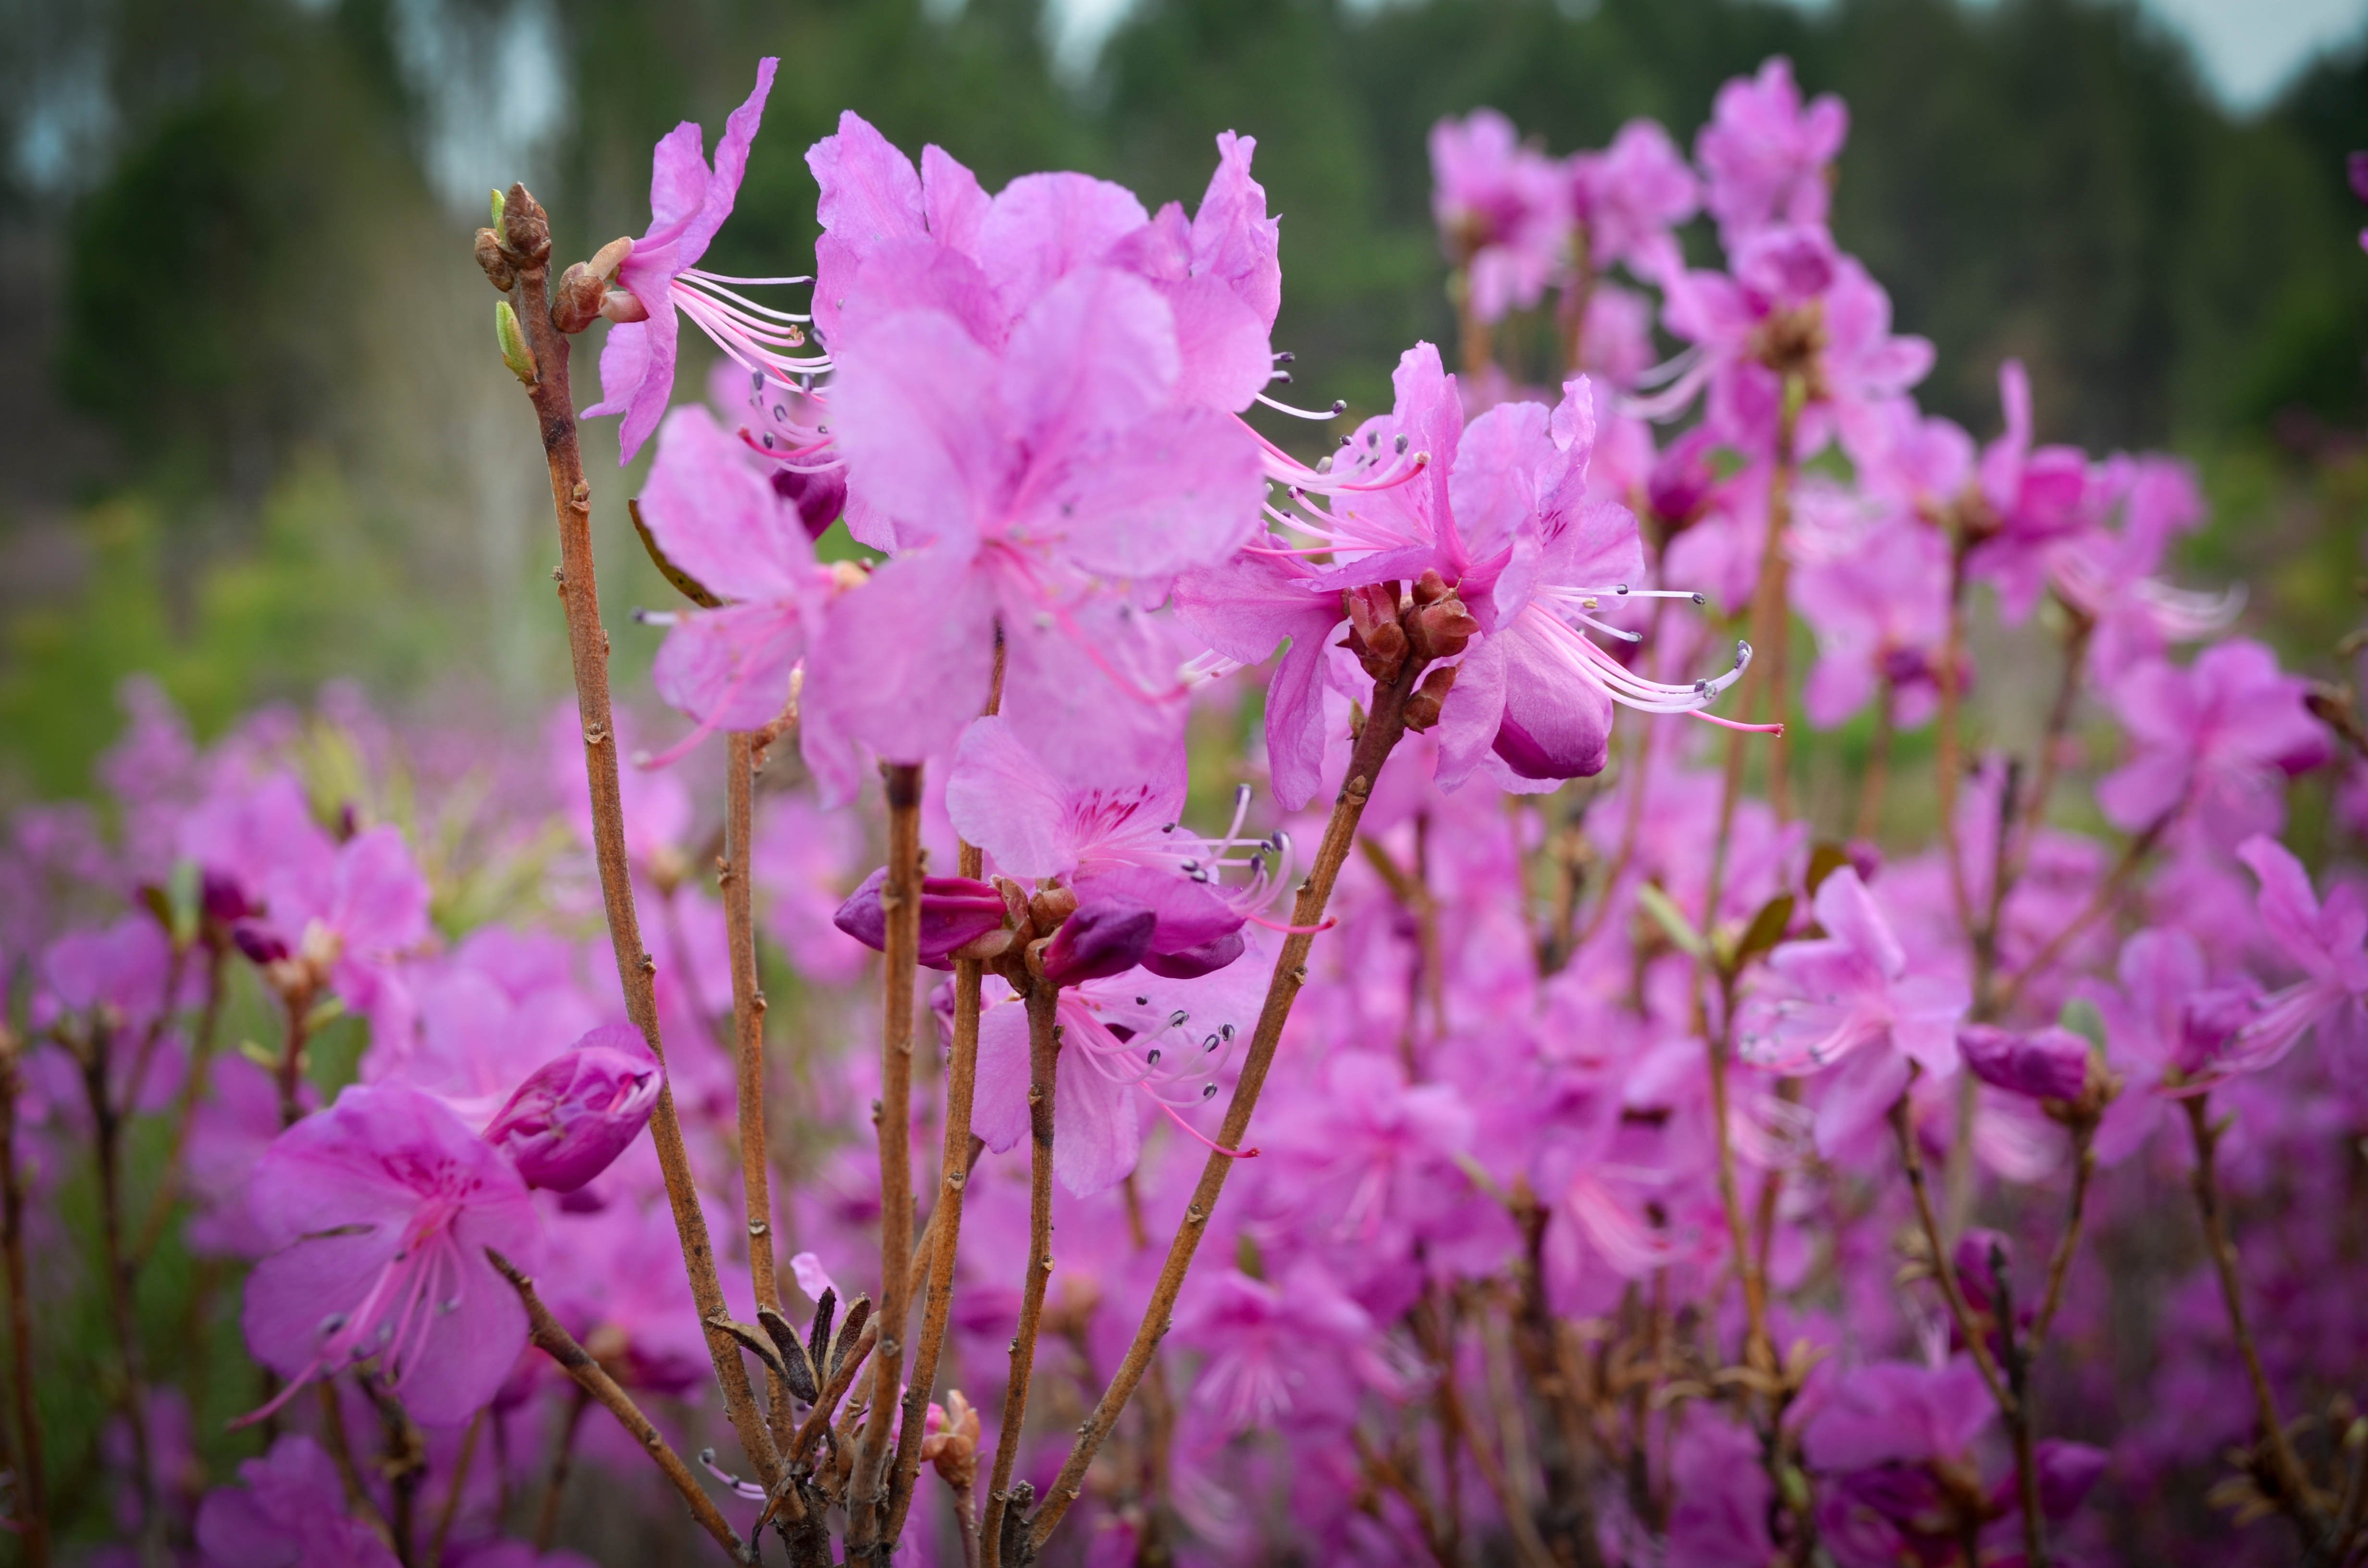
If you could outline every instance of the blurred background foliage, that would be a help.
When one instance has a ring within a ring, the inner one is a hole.
[[[331,674],[521,725],[562,686],[561,643],[542,611],[551,545],[528,415],[500,369],[468,242],[489,185],[523,176],[555,213],[567,253],[643,227],[650,143],[686,115],[715,128],[767,51],[785,61],[739,205],[710,265],[756,275],[803,269],[814,227],[804,148],[854,106],[907,148],[937,140],[996,184],[1032,167],[1074,166],[1127,180],[1150,201],[1197,199],[1224,128],[1258,137],[1258,169],[1284,223],[1286,295],[1277,345],[1296,350],[1304,400],[1373,404],[1405,344],[1452,335],[1429,205],[1424,133],[1438,115],[1494,104],[1557,153],[1603,142],[1630,116],[1656,116],[1689,144],[1720,82],[1778,51],[1851,107],[1834,224],[1892,292],[1900,325],[1939,345],[1927,406],[1992,434],[1998,360],[2019,355],[2033,371],[2043,437],[2109,449],[2171,445],[2201,463],[2217,506],[2190,570],[2252,582],[2254,628],[2319,668],[2355,614],[2368,483],[2360,434],[2368,413],[2368,273],[2341,161],[2368,140],[2368,39],[2316,62],[2262,112],[2237,118],[2207,94],[2183,45],[2132,4],[2093,0],[1842,0],[1815,10],[1763,0],[1140,0],[1089,59],[1025,0],[0,0],[0,800],[76,791],[118,722],[111,692],[126,672],[154,671],[208,733],[255,700],[306,695]],[[647,644],[620,611],[664,596],[623,529],[620,483],[597,491],[620,672],[645,671]]]

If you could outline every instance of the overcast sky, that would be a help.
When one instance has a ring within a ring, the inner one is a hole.
[[[2140,0],[2191,40],[2209,83],[2230,107],[2248,110],[2265,103],[2318,49],[2348,41],[2368,26],[2368,0]],[[1082,62],[1128,6],[1130,0],[1053,0],[1061,17],[1059,40],[1064,60],[1074,65]],[[1814,6],[1823,0],[1795,0]]]

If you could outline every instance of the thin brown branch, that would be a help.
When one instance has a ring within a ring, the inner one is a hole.
[[[51,1557],[50,1527],[42,1437],[36,1403],[31,1308],[24,1246],[24,1194],[15,1149],[19,1087],[19,1040],[0,1019],[0,1256],[5,1256],[12,1358],[12,1389],[20,1464],[15,1510],[28,1568],[48,1568]]]
[[[555,1539],[566,1483],[572,1469],[575,1449],[582,1417],[591,1400],[589,1392],[579,1383],[566,1409],[554,1445],[551,1464],[539,1510],[533,1539],[537,1552],[550,1552]]]
[[[754,1549],[742,1541],[687,1465],[614,1379],[565,1329],[541,1301],[530,1279],[497,1252],[488,1249],[485,1256],[514,1288],[528,1313],[530,1341],[549,1355],[591,1400],[602,1405],[643,1446],[682,1497],[695,1519],[737,1563],[755,1564],[758,1558]]]
[[[882,1538],[892,1551],[899,1540],[916,1488],[927,1414],[948,1332],[954,1271],[969,1170],[983,1145],[972,1133],[984,965],[977,960],[955,960],[952,1033],[950,1048],[938,1193],[917,1253],[926,1249],[929,1269],[922,1285],[923,1325],[904,1403]],[[1006,661],[1005,645],[998,630],[986,714],[999,713]],[[983,849],[965,842],[958,847],[958,875],[975,881],[985,873]],[[965,1547],[974,1568],[978,1532],[966,1485],[961,1488]]]
[[[2326,1522],[2307,1473],[2292,1445],[2266,1373],[2245,1308],[2237,1255],[2227,1230],[2217,1171],[2216,1153],[2220,1131],[2210,1120],[2207,1094],[2198,1093],[2180,1101],[2189,1122],[2196,1157],[2192,1184],[2209,1255],[2220,1284],[2233,1337],[2244,1362],[2255,1402],[2270,1477],[2280,1494],[2271,1499],[2294,1518],[2307,1539],[2325,1532]]]
[[[2029,1335],[2029,1354],[2035,1359],[2044,1345],[2066,1292],[2069,1268],[2081,1236],[2087,1197],[2096,1165],[2093,1122],[2084,1121],[2073,1129],[2074,1156],[2072,1179],[2065,1227],[2051,1258],[2042,1303]]]
[[[613,713],[608,669],[609,639],[600,619],[590,525],[591,491],[584,473],[569,378],[569,341],[552,321],[549,302],[549,231],[547,216],[521,184],[513,184],[505,200],[499,242],[502,257],[515,275],[514,294],[535,378],[527,390],[537,416],[550,481],[561,554],[557,583],[564,615],[581,731],[603,908],[628,1016],[662,1064],[665,1058],[655,999],[655,962],[643,945],[625,837]],[[780,1475],[780,1459],[761,1415],[737,1342],[712,1323],[727,1312],[706,1221],[697,1195],[669,1079],[662,1083],[651,1129],[695,1302],[731,1423],[760,1479],[769,1489]]]
[[[2013,1410],[2013,1396],[2004,1384],[1984,1333],[1975,1323],[1941,1237],[1917,1137],[1910,1119],[1911,1096],[1904,1092],[1889,1112],[1903,1165],[1913,1196],[1918,1222],[1930,1255],[1932,1273],[1959,1336],[1964,1341],[1984,1383],[2002,1413]]]
[[[135,1268],[143,1266],[160,1242],[175,1208],[188,1146],[218,1034],[225,991],[227,944],[208,938],[207,989],[188,1058],[185,1074],[171,1114],[172,1129],[166,1156],[138,1240],[131,1251]]]
[[[732,987],[737,1130],[750,1270],[756,1305],[779,1312],[781,1305],[770,1224],[772,1214],[766,1094],[764,1023],[767,1003],[758,983],[751,871],[754,782],[761,759],[755,738],[743,732],[727,736],[725,835],[719,881],[726,925]],[[792,1428],[790,1390],[780,1377],[767,1374],[770,1424],[777,1438]]]
[[[1010,1483],[1022,1437],[1044,1298],[1053,1263],[1051,1252],[1051,1218],[1057,1050],[1057,989],[1041,977],[1032,982],[1025,996],[1030,1028],[1030,1238],[1018,1328],[1010,1347],[1010,1368],[982,1532],[987,1568],[996,1568],[1004,1560],[1005,1517],[1011,1504]]]
[[[85,1090],[93,1125],[93,1155],[99,1204],[100,1235],[108,1314],[123,1379],[121,1407],[133,1447],[134,1482],[141,1510],[142,1561],[162,1561],[164,1522],[159,1506],[147,1402],[145,1368],[137,1323],[135,1267],[124,1243],[123,1117],[110,1092],[110,1071],[116,1041],[112,1029],[95,1023],[80,1052]]]
[[[481,1408],[472,1419],[465,1432],[448,1483],[445,1497],[432,1531],[427,1562],[438,1564],[444,1562],[446,1548],[458,1514],[475,1453],[489,1415],[490,1407]]]
[[[2080,934],[2114,906],[2133,875],[2177,815],[2175,809],[2144,830],[2126,846],[2123,854],[2080,912],[2051,937],[2007,982],[1989,1012],[1990,1017],[2004,1017],[2029,980],[2045,971]]]
[[[880,1336],[873,1358],[871,1415],[860,1435],[849,1493],[848,1562],[883,1557],[890,1415],[902,1388],[904,1338],[910,1305],[910,1263],[914,1227],[910,1110],[915,1026],[914,1005],[922,891],[919,833],[921,775],[918,765],[882,764],[889,814],[888,869],[881,893],[886,920],[882,1051],[882,1095],[875,1111],[882,1210]]]
[[[1307,958],[1338,874],[1354,845],[1361,815],[1381,769],[1405,732],[1405,706],[1422,674],[1421,660],[1409,657],[1394,680],[1375,683],[1373,708],[1360,731],[1318,851],[1295,900],[1290,933],[1277,957],[1261,1012],[1218,1137],[1169,1246],[1168,1254],[1127,1354],[1085,1424],[1034,1522],[1029,1540],[1032,1551],[1039,1551],[1081,1492],[1086,1471],[1112,1431],[1167,1332],[1177,1298],[1236,1156],[1225,1151],[1241,1149],[1296,996],[1307,979]]]

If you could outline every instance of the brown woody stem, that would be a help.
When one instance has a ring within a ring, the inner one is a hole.
[[[628,1017],[663,1065],[665,1057],[655,1001],[655,963],[643,942],[626,844],[608,666],[609,639],[600,619],[590,524],[591,491],[585,478],[569,380],[569,340],[552,322],[548,299],[549,248],[545,216],[521,183],[512,185],[505,202],[505,253],[515,268],[517,313],[532,353],[537,380],[527,390],[537,416],[549,476],[561,551],[558,589],[564,615],[583,742],[596,856],[607,924]],[[732,1426],[759,1478],[769,1489],[781,1473],[779,1454],[761,1416],[738,1343],[713,1323],[727,1312],[707,1224],[697,1194],[669,1079],[663,1083],[650,1124],[697,1309]]]
[[[1307,978],[1306,961],[1338,873],[1354,846],[1361,815],[1381,769],[1405,732],[1405,704],[1422,675],[1423,661],[1410,656],[1392,682],[1375,682],[1373,709],[1362,726],[1315,858],[1298,892],[1288,935],[1277,958],[1258,1024],[1219,1134],[1169,1247],[1167,1257],[1127,1354],[1086,1423],[1035,1519],[1028,1540],[1032,1551],[1039,1551],[1082,1491],[1085,1474],[1143,1378],[1167,1328],[1175,1302],[1236,1156],[1224,1151],[1241,1149],[1296,996]]]
[[[1010,1482],[1021,1440],[1044,1300],[1053,1262],[1051,1253],[1051,1218],[1057,1051],[1057,988],[1039,978],[1031,983],[1024,997],[1030,1028],[1030,1240],[1019,1322],[1010,1350],[1010,1368],[982,1534],[987,1568],[996,1568],[1004,1560],[1005,1517],[1010,1504]]]
[[[723,863],[719,872],[730,957],[736,1081],[737,1127],[750,1270],[756,1305],[780,1312],[781,1303],[772,1241],[764,1052],[765,996],[759,989],[751,884],[754,776],[761,763],[757,739],[746,733],[728,735]],[[790,1391],[780,1379],[768,1373],[768,1414],[776,1441],[792,1427]]]
[[[902,1386],[904,1334],[910,1306],[910,1261],[914,1233],[910,1111],[915,1020],[914,1006],[922,888],[920,835],[921,773],[918,765],[882,763],[889,815],[888,868],[882,892],[886,922],[881,1099],[875,1114],[882,1210],[882,1300],[868,1416],[858,1445],[849,1497],[848,1562],[866,1556],[883,1560],[889,1418]]]
[[[590,1400],[602,1405],[641,1443],[688,1505],[695,1520],[739,1563],[753,1564],[758,1560],[754,1550],[741,1540],[696,1477],[621,1387],[552,1314],[534,1290],[533,1282],[499,1253],[488,1248],[486,1256],[515,1289],[529,1316],[530,1341],[552,1358]]]
[[[44,1458],[33,1382],[32,1319],[23,1239],[24,1194],[17,1161],[16,1138],[19,1077],[19,1041],[0,1020],[0,1256],[5,1256],[12,1357],[12,1386],[20,1466],[15,1508],[28,1568],[48,1568],[51,1553]]]

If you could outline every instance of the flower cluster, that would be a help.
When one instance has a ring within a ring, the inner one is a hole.
[[[995,193],[939,147],[912,159],[852,111],[810,152],[822,232],[809,278],[701,271],[760,126],[773,61],[709,158],[694,124],[658,143],[649,232],[550,278],[548,222],[515,187],[477,244],[550,445],[578,699],[524,758],[472,734],[389,725],[343,690],[199,748],[154,690],[131,687],[108,812],[22,811],[0,853],[0,1152],[11,1291],[63,1290],[67,1194],[95,1193],[119,1414],[102,1447],[128,1562],[569,1565],[550,1545],[579,1460],[655,1521],[689,1517],[736,1562],[1450,1562],[1950,1564],[2362,1560],[2360,1148],[2368,1124],[2368,917],[2351,870],[2314,873],[2281,841],[2293,789],[2364,732],[2349,702],[2230,631],[2241,601],[2164,575],[2203,505],[2178,460],[2040,445],[2029,379],[2009,362],[1987,444],[1913,401],[1933,356],[1826,225],[1848,115],[1775,62],[1724,88],[1689,160],[1656,124],[1554,160],[1489,110],[1434,130],[1435,206],[1463,340],[1405,351],[1386,409],[1357,421],[1280,403],[1281,227],[1231,131],[1193,211],[1079,174],[1027,175]],[[628,460],[655,442],[633,520],[681,604],[651,609],[663,720],[611,712],[562,335],[608,321],[598,373]],[[171,1366],[132,1304],[164,1237],[231,1278],[259,1383]],[[2055,690],[2019,726],[1978,665],[1995,625],[2055,646]],[[277,1436],[208,1492],[188,1403],[235,1384],[237,1431]],[[10,1517],[44,1543],[56,1496],[20,1431]],[[721,350],[704,401],[677,395],[684,319]],[[140,1191],[126,1137],[155,1128],[164,1175]]]

